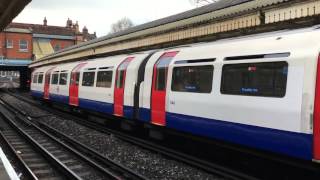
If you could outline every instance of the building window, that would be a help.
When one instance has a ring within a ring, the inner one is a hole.
[[[68,74],[66,73],[61,73],[60,75],[59,84],[62,85],[66,85],[67,83]]]
[[[61,48],[60,44],[56,44],[54,47],[54,51],[56,52],[60,50]]]
[[[6,44],[6,48],[13,48],[13,40],[7,40]]]
[[[96,86],[99,87],[103,87],[110,88],[112,84],[112,71],[100,71],[99,73],[98,71],[97,78],[97,82]]]
[[[84,72],[83,75],[82,86],[93,86],[94,84],[95,72]]]
[[[242,95],[253,96],[276,97],[284,97],[286,92],[287,79],[288,73],[288,62],[269,62],[267,63],[254,63],[234,64],[224,65],[223,67],[221,87],[221,94]]]
[[[19,43],[19,51],[23,52],[27,52],[28,50],[28,42],[25,40],[20,40]]]
[[[173,69],[172,86],[171,85],[172,91],[184,92],[203,93],[211,93],[212,89],[213,75],[213,71],[214,69],[212,65],[207,65],[203,66],[194,66],[176,67]]]

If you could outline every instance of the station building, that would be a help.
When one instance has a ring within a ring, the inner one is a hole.
[[[80,31],[78,22],[73,23],[71,19],[68,19],[65,26],[52,26],[48,25],[48,21],[45,17],[42,24],[13,23],[10,23],[0,34],[0,71],[4,73],[6,72],[17,71],[13,74],[19,74],[21,84],[24,86],[28,84],[27,80],[30,80],[30,71],[27,66],[34,61],[48,55],[66,48],[72,46],[80,44],[83,42],[92,40],[96,38],[96,33],[90,34],[86,26]],[[4,81],[2,77],[0,77],[0,82]]]
[[[42,24],[11,23],[4,31],[0,33],[0,63],[4,65],[29,65],[32,61],[53,53],[62,49],[75,45],[79,44],[82,42],[94,39],[96,38],[96,34],[90,34],[85,26],[80,32],[78,22],[74,23],[69,18],[67,21],[66,26],[49,26],[46,18],[45,17]]]

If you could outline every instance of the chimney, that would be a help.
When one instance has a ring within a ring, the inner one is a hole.
[[[44,17],[43,24],[45,26],[47,26],[47,21],[46,17]]]
[[[66,24],[66,27],[71,28],[73,24],[72,21],[72,19],[71,21],[69,17]]]
[[[88,34],[88,30],[86,26],[84,26],[82,30],[83,34]]]

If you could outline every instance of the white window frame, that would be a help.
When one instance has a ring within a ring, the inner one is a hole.
[[[13,40],[11,40],[7,39],[6,42],[6,48],[11,49],[13,48]]]
[[[28,41],[23,39],[21,40],[19,40],[19,51],[22,52],[28,52]],[[26,48],[24,49],[21,48],[22,43],[20,42],[25,41],[26,43],[27,44],[22,44],[26,46]]]

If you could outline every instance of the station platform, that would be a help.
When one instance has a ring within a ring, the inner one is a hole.
[[[7,157],[1,148],[0,146],[0,180],[18,180],[20,179],[16,173],[14,169],[9,161]]]

